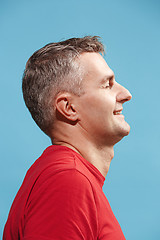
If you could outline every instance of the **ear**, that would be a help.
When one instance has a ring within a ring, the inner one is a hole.
[[[63,120],[64,118],[73,122],[77,121],[78,119],[78,114],[75,108],[74,102],[73,99],[74,101],[74,96],[72,94],[68,93],[64,93],[66,92],[62,93],[59,93],[57,97],[56,98],[55,104],[56,110],[63,116]]]

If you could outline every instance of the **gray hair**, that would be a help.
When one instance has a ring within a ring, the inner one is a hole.
[[[104,53],[104,47],[97,36],[87,36],[82,38],[72,38],[61,42],[53,43],[48,44],[34,53],[29,59],[26,64],[26,67],[23,75],[22,84],[23,95],[25,103],[31,114],[34,120],[40,128],[44,132],[49,135],[49,129],[53,127],[55,116],[55,109],[53,105],[53,101],[59,92],[70,92],[79,96],[83,94],[84,92],[81,84],[83,79],[84,72],[78,58],[81,53],[87,52],[91,52]]]

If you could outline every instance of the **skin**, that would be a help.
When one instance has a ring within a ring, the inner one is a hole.
[[[128,90],[116,82],[113,71],[109,67],[103,57],[98,53],[82,53],[79,59],[85,70],[85,74],[82,84],[85,93],[81,96],[77,96],[67,92],[59,93],[55,101],[57,117],[55,122],[54,129],[51,134],[52,143],[54,144],[66,146],[74,150],[80,154],[100,171],[105,178],[110,167],[110,163],[114,155],[114,145],[118,142],[125,136],[129,134],[130,127],[122,115],[123,103],[130,100],[132,96]]]

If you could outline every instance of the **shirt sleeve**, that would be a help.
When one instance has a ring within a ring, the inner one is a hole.
[[[67,170],[58,173],[53,176],[48,177],[39,187],[36,182],[37,187],[33,190],[29,198],[25,213],[25,219],[24,240],[31,240],[35,239],[44,240],[50,239],[59,240],[81,240],[79,239],[90,240],[97,239],[97,232],[98,228],[97,217],[97,211],[92,186],[87,177],[75,169]]]

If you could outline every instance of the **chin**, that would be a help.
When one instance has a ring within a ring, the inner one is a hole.
[[[123,137],[128,135],[130,132],[130,127],[128,123],[125,123],[125,124],[124,128],[120,129],[122,130],[121,133],[123,136]]]
[[[130,126],[123,118],[121,121],[117,121],[115,125],[115,130],[117,131],[117,135],[119,135],[122,139],[123,137],[128,135],[130,131]]]
[[[115,142],[119,142],[123,137],[127,136],[130,132],[130,127],[128,123],[126,122],[125,121],[125,125],[120,127],[117,133],[117,141]]]

